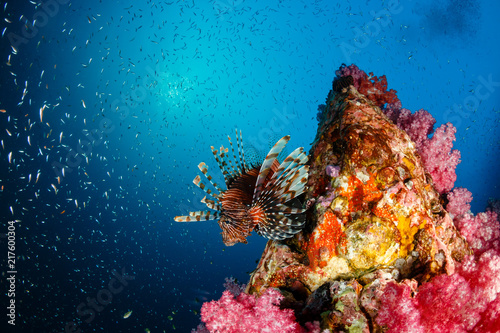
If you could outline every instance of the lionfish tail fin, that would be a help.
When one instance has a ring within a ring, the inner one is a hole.
[[[306,185],[308,177],[309,166],[304,165],[308,160],[307,155],[303,152],[303,148],[298,148],[289,155],[279,166],[274,173],[271,178],[264,186],[252,207],[250,212],[254,220],[257,225],[256,229],[257,233],[269,239],[280,240],[291,237],[300,231],[303,227],[305,223],[305,217],[304,213],[306,209],[302,208],[298,200],[293,200],[303,193],[306,189]],[[293,207],[285,203],[289,202],[293,203]]]
[[[219,217],[218,212],[204,211],[197,211],[193,212],[190,212],[188,216],[177,216],[173,219],[177,222],[192,222],[205,221],[217,219]]]

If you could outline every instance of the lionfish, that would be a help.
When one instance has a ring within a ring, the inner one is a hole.
[[[208,166],[203,162],[197,166],[216,191],[211,190],[202,182],[199,175],[192,181],[207,194],[201,201],[212,211],[199,211],[191,212],[186,216],[175,216],[175,222],[189,222],[213,220],[218,220],[224,244],[229,247],[239,242],[247,243],[246,239],[254,229],[259,235],[269,239],[280,240],[291,237],[300,231],[305,223],[304,210],[299,203],[297,197],[304,192],[308,177],[309,166],[304,164],[309,160],[302,147],[296,149],[285,158],[282,163],[278,162],[278,157],[289,140],[290,136],[283,137],[273,146],[261,164],[254,166],[246,162],[244,152],[241,131],[236,130],[236,138],[238,153],[237,157],[230,137],[228,135],[233,161],[228,153],[229,149],[223,146],[218,150],[211,146],[212,152],[225,180],[226,191],[214,182],[208,172]]]

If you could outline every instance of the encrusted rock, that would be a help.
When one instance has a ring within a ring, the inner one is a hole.
[[[406,133],[393,124],[380,109],[352,86],[340,87],[338,92],[331,91],[322,115],[317,134],[310,153],[309,188],[304,200],[311,206],[308,212],[306,228],[293,238],[282,242],[269,241],[261,259],[247,286],[247,292],[260,294],[269,287],[280,288],[288,297],[289,303],[302,302],[300,306],[295,305],[297,317],[306,320],[314,313],[325,310],[322,316],[322,327],[337,329],[357,328],[359,332],[369,332],[373,327],[372,318],[377,307],[370,303],[386,280],[412,279],[422,282],[437,274],[454,272],[455,260],[460,261],[469,251],[467,244],[456,230],[449,215],[441,205],[439,193],[434,189],[431,178],[425,171],[414,144]],[[330,295],[318,297],[329,287]]]

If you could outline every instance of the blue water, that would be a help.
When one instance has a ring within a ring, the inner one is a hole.
[[[2,283],[3,310],[1,325],[14,332],[63,332],[73,324],[83,332],[187,332],[199,323],[199,310],[204,301],[220,298],[225,277],[232,276],[245,283],[260,257],[267,240],[253,234],[248,243],[225,248],[216,222],[176,224],[172,217],[203,208],[203,193],[192,184],[199,162],[206,162],[215,176],[218,170],[209,146],[227,145],[227,135],[234,137],[234,128],[242,129],[244,144],[265,151],[270,138],[290,134],[289,152],[300,145],[308,149],[316,133],[316,107],[325,101],[337,68],[343,63],[354,63],[367,72],[387,76],[389,88],[396,89],[403,106],[411,110],[426,109],[437,119],[437,125],[451,121],[458,129],[455,147],[463,155],[455,185],[468,188],[473,194],[472,212],[483,211],[490,197],[500,198],[499,182],[500,39],[497,15],[500,5],[497,1],[357,1],[353,3],[326,1],[85,1],[50,0],[46,1],[2,1],[0,28],[6,28],[0,44],[1,87],[0,91],[1,153]],[[15,221],[16,296],[8,297],[7,239],[8,221]],[[12,298],[16,303],[16,326],[8,325],[5,307]],[[112,270],[128,274],[129,278],[119,282]],[[90,305],[96,296],[104,305]],[[123,315],[132,309],[132,314],[125,320]]]

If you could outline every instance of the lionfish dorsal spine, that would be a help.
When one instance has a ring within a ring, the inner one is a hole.
[[[219,150],[219,158],[221,162],[223,169],[223,174],[224,172],[231,177],[234,177],[231,171],[228,167],[225,157],[228,150],[222,144]]]
[[[229,183],[228,172],[225,170],[223,162],[219,159],[219,151],[212,146],[211,145],[212,152],[214,156],[223,175],[226,185]]]
[[[260,169],[258,177],[256,183],[253,198],[253,202],[256,202],[260,195],[263,188],[264,182],[266,179],[268,174],[271,169],[271,167],[276,159],[290,139],[290,136],[285,136],[278,141],[271,149],[267,155]]]
[[[232,164],[230,159],[228,159],[229,162],[231,166],[235,172],[238,176],[242,174],[243,172],[243,171],[238,163],[238,159],[236,157],[234,147],[232,143],[231,139],[228,135],[228,140],[230,144],[233,158],[234,159],[234,163],[235,165]]]
[[[240,174],[234,167],[229,156],[228,151],[229,151],[227,147],[226,148],[221,145],[219,157],[220,157],[222,164],[226,173],[227,174],[228,174],[230,178],[228,179],[233,179],[237,178]],[[228,185],[228,183],[225,184]]]
[[[218,212],[206,211],[196,211],[194,212],[190,212],[188,216],[177,216],[173,219],[177,222],[194,222],[212,220],[219,218],[219,214]]]
[[[235,130],[236,134],[236,138],[238,149],[238,153],[240,166],[242,169],[242,171],[250,170],[249,166],[246,163],[243,146],[242,136],[241,129],[239,135],[239,140],[238,137],[238,131],[237,129]]]

